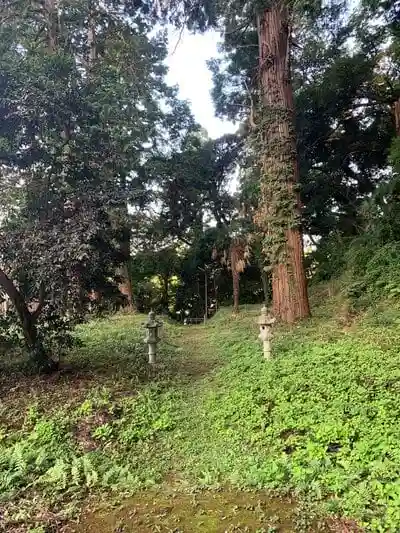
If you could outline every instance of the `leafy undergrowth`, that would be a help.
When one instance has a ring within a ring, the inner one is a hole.
[[[398,531],[400,527],[400,401],[400,311],[387,305],[354,319],[337,296],[321,291],[315,297],[314,318],[291,329],[277,328],[274,343],[274,360],[265,362],[257,335],[258,307],[244,308],[238,319],[224,309],[205,326],[182,327],[166,324],[158,365],[154,369],[147,364],[143,342],[142,317],[119,316],[80,327],[77,333],[84,343],[71,354],[66,371],[50,377],[25,377],[12,367],[2,371],[0,387],[0,531],[61,531],[68,520],[76,516],[84,501],[97,501],[102,494],[109,503],[162,481],[172,480],[187,489],[224,487],[251,488],[295,494],[299,503],[298,529],[310,532],[315,521],[315,510],[330,517],[349,517],[344,521],[328,520],[334,531],[356,531],[354,519],[372,531]]]
[[[237,486],[275,489],[297,493],[300,499],[316,502],[325,514],[354,518],[365,527],[374,531],[399,531],[400,527],[400,311],[384,306],[351,322],[334,313],[330,303],[320,307],[314,305],[315,313],[311,320],[288,331],[278,330],[274,345],[274,361],[263,361],[261,347],[257,340],[256,319],[259,309],[249,309],[236,319],[227,312],[221,312],[207,328],[208,341],[227,363],[203,388],[200,399],[193,402],[196,423],[188,426],[186,439],[187,471],[193,480],[201,480],[205,486],[229,482]]]
[[[148,365],[143,342],[142,317],[119,316],[106,320],[99,320],[79,328],[77,333],[83,344],[72,353],[64,370],[56,375],[39,377],[25,376],[13,366],[2,369],[0,412],[0,531],[24,531],[50,524],[58,532],[65,521],[76,514],[81,499],[92,492],[129,493],[160,481],[169,465],[169,449],[159,449],[160,435],[176,428],[176,410],[180,400],[182,384],[193,379],[193,368],[179,357],[180,349],[175,343],[180,334],[167,324],[164,340],[160,348],[159,361],[155,368]],[[172,385],[179,379],[179,387]]]

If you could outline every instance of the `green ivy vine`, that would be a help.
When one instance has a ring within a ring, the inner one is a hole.
[[[298,226],[299,222],[299,214],[297,198],[298,185],[295,181],[296,150],[295,145],[295,134],[293,124],[293,111],[285,107],[259,105],[255,115],[255,123],[250,136],[251,149],[256,155],[256,163],[260,181],[260,196],[256,213],[254,218],[256,223],[263,235],[263,251],[267,268],[271,269],[278,264],[287,263],[287,231]]]

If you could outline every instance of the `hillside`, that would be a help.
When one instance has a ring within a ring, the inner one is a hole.
[[[267,531],[357,531],[356,522],[374,531],[396,531],[400,523],[399,452],[400,425],[399,420],[400,355],[399,310],[386,306],[353,319],[341,311],[341,296],[331,286],[314,292],[314,316],[310,321],[290,329],[277,328],[272,363],[263,360],[257,334],[258,306],[244,307],[239,317],[233,317],[229,309],[223,310],[205,326],[165,325],[158,366],[154,369],[147,368],[142,341],[141,317],[119,316],[80,327],[77,333],[84,344],[71,357],[68,370],[51,377],[23,378],[15,364],[2,371],[0,478],[2,526],[4,531],[47,531],[47,527],[90,533],[92,523],[99,532],[98,515],[89,513],[98,498],[106,505],[118,503],[139,490],[152,489],[133,504],[139,509],[145,499],[161,501],[172,489],[176,507],[164,516],[147,517],[150,532],[153,522],[167,529],[178,516],[183,531],[206,531],[212,518],[223,526],[241,524],[251,529],[220,529],[232,531]],[[129,504],[126,513],[107,511],[100,524],[123,523],[129,513]],[[203,512],[187,511],[189,493],[195,492]],[[73,524],[84,505],[87,518],[76,529]],[[223,488],[227,491],[221,501],[215,490]],[[249,518],[249,506],[259,510]],[[261,512],[256,503],[262,501],[265,509]],[[151,491],[161,485],[161,493]],[[218,522],[223,514],[228,522]]]

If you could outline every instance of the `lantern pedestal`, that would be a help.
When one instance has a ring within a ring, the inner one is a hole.
[[[156,363],[157,345],[160,342],[159,331],[162,325],[162,322],[156,319],[156,314],[152,311],[148,314],[148,319],[143,325],[146,329],[146,336],[144,341],[148,346],[148,350],[149,364],[153,365]]]
[[[268,314],[267,308],[264,305],[261,311],[261,315],[258,320],[260,331],[258,338],[263,342],[263,348],[264,358],[268,360],[272,359],[271,350],[271,341],[273,336],[272,331],[272,325],[275,323],[276,319]]]
[[[148,344],[148,348],[149,364],[155,364],[156,362],[156,344]]]

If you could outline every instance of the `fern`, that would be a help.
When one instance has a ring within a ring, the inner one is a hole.
[[[121,477],[121,467],[117,466],[112,466],[111,468],[106,471],[103,475],[101,484],[105,487],[112,487],[118,482]]]
[[[92,487],[98,484],[99,476],[97,471],[96,470],[89,457],[85,456],[83,456],[81,460],[82,460],[83,470],[85,478],[85,485],[88,487]]]
[[[12,465],[15,470],[20,473],[23,474],[27,471],[28,464],[26,459],[24,456],[24,448],[22,444],[20,443],[16,443],[14,447],[14,449],[12,453],[11,460]]]
[[[21,481],[21,477],[20,473],[13,471],[4,471],[0,473],[0,494],[4,497],[4,493],[16,488],[20,485]]]
[[[39,471],[44,469],[44,468],[48,463],[48,455],[47,451],[43,448],[40,448],[34,462],[35,469],[39,470]]]
[[[82,472],[81,474],[82,466],[81,459],[74,457],[72,462],[71,471],[71,480],[73,485],[77,486],[81,486],[82,482]]]
[[[0,470],[2,470],[8,467],[10,460],[10,455],[8,450],[3,448],[1,449],[0,450]]]
[[[37,484],[44,485],[57,485],[57,488],[65,490],[67,488],[70,475],[70,466],[65,460],[58,458],[53,466],[46,471],[45,474],[40,477]]]

